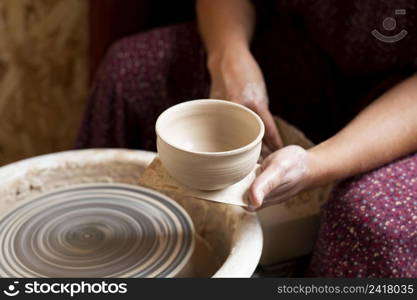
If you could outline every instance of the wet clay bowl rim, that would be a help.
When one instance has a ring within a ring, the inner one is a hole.
[[[262,141],[265,132],[265,128],[263,122],[259,116],[254,112],[248,108],[242,105],[232,102],[224,100],[214,99],[200,99],[183,102],[172,106],[161,113],[157,119],[155,127],[156,133],[159,138],[167,144],[176,149],[187,153],[199,155],[204,156],[224,156],[238,154],[253,148]],[[259,131],[257,136],[249,143],[241,147],[236,148],[231,150],[223,151],[196,151],[184,148],[174,144],[168,141],[161,129],[161,124],[166,116],[167,115],[173,113],[178,112],[186,106],[203,104],[205,103],[209,103],[234,107],[246,112],[254,118],[257,122],[259,126]]]

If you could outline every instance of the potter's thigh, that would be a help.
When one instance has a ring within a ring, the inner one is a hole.
[[[317,276],[329,276],[344,277],[348,276],[375,277],[413,277],[417,276],[417,213],[417,154],[413,154],[370,172],[345,181],[335,188],[332,196],[323,209],[321,229],[314,253],[311,266],[311,273]]]

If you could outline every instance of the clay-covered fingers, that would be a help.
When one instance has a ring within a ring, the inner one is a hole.
[[[256,178],[249,189],[248,198],[252,210],[255,210],[266,205],[279,203],[288,199],[296,194],[306,186],[307,181],[307,167],[309,159],[307,152],[301,147],[292,145],[281,149],[268,156],[262,163],[261,172]],[[266,203],[264,203],[267,197]]]
[[[270,111],[269,110],[267,105],[259,105],[253,110],[255,110],[263,121],[265,126],[265,130],[264,141],[267,146],[271,151],[275,151],[283,147],[283,143],[277,127],[274,119]]]
[[[249,190],[248,195],[249,204],[251,209],[255,210],[261,207],[264,199],[266,195],[267,195],[280,184],[281,180],[281,176],[280,175],[281,169],[274,167],[273,161],[275,154],[272,154],[263,161],[261,168],[261,173],[256,177]]]

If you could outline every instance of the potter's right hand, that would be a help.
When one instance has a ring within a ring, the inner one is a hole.
[[[319,178],[320,164],[314,154],[305,150],[301,146],[291,145],[281,149],[268,156],[263,162],[261,166],[261,173],[256,177],[249,190],[249,205],[248,209],[252,211],[262,207],[280,203],[289,199],[300,192],[310,188],[316,184]]]
[[[270,153],[282,147],[282,141],[272,115],[269,110],[268,105],[268,98],[263,75],[255,59],[247,48],[238,48],[240,49],[227,50],[209,56],[208,63],[208,67],[211,77],[212,83],[210,93],[210,98],[229,100],[243,105],[251,109],[259,115],[265,124],[264,146],[263,150]]]

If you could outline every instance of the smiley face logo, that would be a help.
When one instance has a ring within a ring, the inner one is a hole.
[[[383,42],[388,43],[394,43],[401,40],[402,39],[408,34],[407,30],[403,29],[398,33],[394,35],[388,36],[381,33],[376,29],[375,29],[371,32],[374,37]],[[396,19],[392,17],[388,17],[383,20],[382,24],[383,28],[387,31],[391,31],[395,30],[397,23],[396,24]],[[404,9],[396,9],[395,11],[395,15],[406,15],[406,10]]]
[[[20,291],[16,289],[16,285],[20,282],[17,281],[14,281],[14,283],[9,285],[7,289],[3,291],[5,295],[10,296],[8,297],[13,297],[18,295],[20,292]]]

